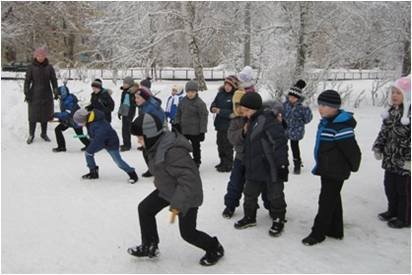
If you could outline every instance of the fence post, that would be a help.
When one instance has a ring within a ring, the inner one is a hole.
[[[71,78],[71,69],[69,67],[69,73],[68,80],[72,79]]]
[[[131,69],[131,77],[134,78],[133,76],[134,74],[133,73],[133,69]]]
[[[101,69],[101,78],[103,81],[103,69]]]
[[[159,72],[159,79],[162,79],[162,69],[160,69]]]
[[[189,80],[188,75],[188,69],[185,69],[186,76],[186,80]]]
[[[213,69],[211,69],[211,80],[214,80],[213,71]]]
[[[172,69],[172,77],[174,81],[175,79],[175,71],[176,70]]]

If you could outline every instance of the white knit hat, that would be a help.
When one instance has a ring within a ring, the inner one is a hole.
[[[397,89],[402,92],[403,96],[403,107],[404,105],[403,112],[401,123],[404,125],[408,125],[410,122],[409,114],[409,110],[411,102],[411,76],[409,75],[404,77],[403,77],[395,81],[391,86]],[[389,116],[389,110],[391,106],[388,106],[390,107],[381,114],[381,115],[383,119],[387,119]]]
[[[255,84],[253,80],[253,71],[252,67],[248,66],[245,66],[241,71],[238,78],[240,82],[240,86],[244,88],[246,88],[254,85]]]

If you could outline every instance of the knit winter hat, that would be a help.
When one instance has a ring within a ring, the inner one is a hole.
[[[240,105],[247,108],[254,110],[259,110],[262,106],[262,100],[261,96],[257,93],[247,93],[241,98],[240,103]]]
[[[128,76],[123,79],[123,83],[128,85],[130,88],[134,83],[134,81],[132,77]]]
[[[151,79],[152,78],[148,77],[147,78],[141,81],[140,84],[140,85],[145,87],[149,89],[151,89]]]
[[[185,86],[185,90],[186,92],[191,91],[195,91],[197,92],[199,90],[197,81],[193,80],[191,80],[187,82]]]
[[[151,95],[152,95],[150,91],[147,87],[143,86],[140,86],[137,90],[137,94],[139,95],[146,100],[146,101],[150,99]]]
[[[325,105],[334,108],[339,109],[341,105],[341,100],[340,96],[338,92],[334,90],[326,90],[320,94],[318,98],[318,104],[321,105]]]
[[[263,103],[264,109],[266,110],[270,110],[276,117],[279,113],[283,113],[284,109],[283,105],[280,101],[276,100],[271,100]]]
[[[33,56],[34,58],[38,56],[42,56],[46,57],[48,54],[47,48],[43,47],[41,47],[37,48],[33,53]]]
[[[102,80],[100,79],[96,79],[92,82],[91,87],[102,88]]]
[[[289,96],[293,96],[300,99],[302,96],[303,89],[306,87],[306,83],[305,81],[300,79],[301,80],[298,80],[294,86],[289,89],[288,94]]]
[[[408,116],[409,114],[409,109],[411,102],[411,75],[407,76],[403,77],[395,81],[391,86],[399,90],[403,95],[403,107],[404,105],[403,112],[401,122],[403,125],[407,125],[411,122]],[[385,119],[389,117],[389,112],[390,111],[386,110],[381,115],[383,119]]]
[[[233,88],[235,90],[237,90],[239,85],[239,80],[235,75],[231,75],[227,77],[226,76],[224,83],[226,83],[230,84]]]
[[[239,78],[238,78],[240,82],[240,86],[246,88],[254,85],[253,78],[253,71],[252,67],[249,66],[245,66],[241,71],[239,74]]]
[[[82,108],[83,109],[79,109],[74,113],[73,118],[73,119],[77,124],[82,125],[86,124],[89,113],[87,110]]]
[[[240,116],[240,115],[237,111],[236,105],[239,104],[242,98],[245,94],[246,93],[242,90],[236,90],[232,98],[233,110],[234,115],[236,116]]]
[[[161,121],[156,116],[149,113],[144,113],[138,117],[134,120],[131,126],[131,134],[137,136],[143,136],[149,139],[160,135],[163,131],[163,129]]]

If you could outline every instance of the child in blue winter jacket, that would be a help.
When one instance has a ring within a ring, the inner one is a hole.
[[[167,100],[166,105],[165,114],[169,121],[172,127],[172,130],[174,124],[177,111],[179,103],[184,97],[184,93],[183,88],[175,84],[172,88],[172,93]]]
[[[76,123],[80,125],[86,125],[91,141],[85,152],[86,163],[90,170],[88,174],[82,176],[83,179],[95,179],[99,178],[98,172],[99,168],[95,163],[94,154],[104,149],[108,152],[117,166],[129,175],[129,183],[133,183],[137,182],[138,178],[134,168],[129,166],[121,157],[119,149],[119,139],[117,134],[105,117],[105,113],[96,109],[92,111],[88,111],[85,109],[78,109],[74,115],[73,118]]]
[[[318,211],[310,234],[302,240],[303,244],[310,246],[324,241],[326,236],[341,240],[344,236],[343,216],[342,206],[341,191],[344,181],[348,179],[351,173],[358,171],[361,160],[361,152],[356,140],[354,130],[357,124],[353,114],[340,109],[341,101],[340,95],[335,90],[326,90],[319,95],[318,99],[319,111],[321,118],[318,128],[314,152],[316,164],[312,173],[321,177],[321,188],[318,203]]]
[[[305,124],[308,124],[312,119],[312,113],[310,109],[302,104],[304,98],[302,92],[306,85],[305,81],[299,79],[296,84],[289,89],[288,100],[284,104],[284,117],[286,121],[288,126],[287,131],[288,137],[290,141],[293,157],[294,165],[294,174],[300,174],[301,170],[302,162],[300,154],[299,143],[300,140],[303,139],[305,131]]]
[[[69,92],[69,90],[66,85],[58,87],[57,89],[60,102],[60,112],[54,113],[53,117],[58,119],[60,123],[55,129],[56,139],[57,143],[57,147],[52,149],[53,152],[66,152],[66,145],[64,137],[62,132],[69,128],[73,128],[77,136],[80,140],[86,147],[82,148],[82,151],[84,151],[89,144],[88,138],[83,134],[82,127],[76,124],[73,119],[73,116],[76,110],[80,108],[77,97]]]

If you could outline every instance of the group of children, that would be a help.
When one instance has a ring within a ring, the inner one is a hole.
[[[129,183],[135,183],[138,179],[135,169],[122,160],[119,151],[131,150],[130,134],[136,136],[148,167],[144,176],[154,176],[155,190],[140,203],[138,208],[141,232],[141,245],[129,248],[127,253],[139,257],[156,257],[159,252],[158,246],[159,240],[155,215],[168,205],[173,220],[178,215],[180,232],[183,239],[206,252],[200,261],[201,265],[214,265],[224,254],[224,249],[218,239],[196,229],[197,211],[203,200],[202,183],[199,172],[201,161],[200,145],[206,137],[209,110],[198,94],[197,81],[186,82],[185,89],[173,85],[172,95],[167,99],[165,113],[161,107],[161,101],[153,95],[147,82],[138,84],[128,77],[123,81],[121,101],[118,116],[122,121],[123,146],[119,145],[117,134],[110,124],[114,104],[109,90],[102,88],[102,82],[97,79],[92,83],[93,91],[90,104],[84,109],[80,109],[74,96],[70,95],[66,86],[58,88],[62,111],[54,115],[61,122],[56,131],[58,146],[54,152],[66,151],[61,132],[71,126],[85,146],[86,162],[91,172],[82,177],[88,179],[98,178],[98,167],[94,160],[94,154],[103,149],[107,150],[117,165],[129,175]],[[295,175],[301,173],[302,162],[298,142],[304,137],[304,126],[312,120],[311,110],[303,104],[306,83],[301,79],[288,91],[287,102],[263,102],[252,81],[251,67],[246,66],[238,76],[228,76],[209,109],[215,116],[214,120],[220,162],[215,168],[220,172],[231,172],[224,200],[225,207],[222,216],[230,219],[244,194],[244,217],[234,224],[235,229],[244,229],[256,225],[256,214],[258,207],[258,196],[262,196],[264,208],[268,209],[273,222],[268,234],[275,237],[281,235],[286,221],[286,202],[283,189],[289,173],[288,139],[292,150]],[[351,173],[358,171],[361,160],[361,152],[355,138],[356,121],[352,114],[341,109],[341,99],[339,93],[333,90],[326,90],[318,96],[320,118],[314,151],[315,163],[312,173],[321,177],[321,186],[318,211],[310,234],[301,241],[306,245],[314,245],[323,241],[328,237],[339,239],[344,237],[341,192],[344,181],[348,179]],[[388,198],[388,211],[379,214],[379,218],[388,222],[389,226],[396,228],[410,227],[410,76],[397,80],[392,87],[390,109],[385,115],[381,131],[373,147],[377,159],[383,159],[382,166],[385,170],[385,191]],[[82,133],[81,126],[87,126],[89,138]],[[139,116],[134,119],[137,107]]]

